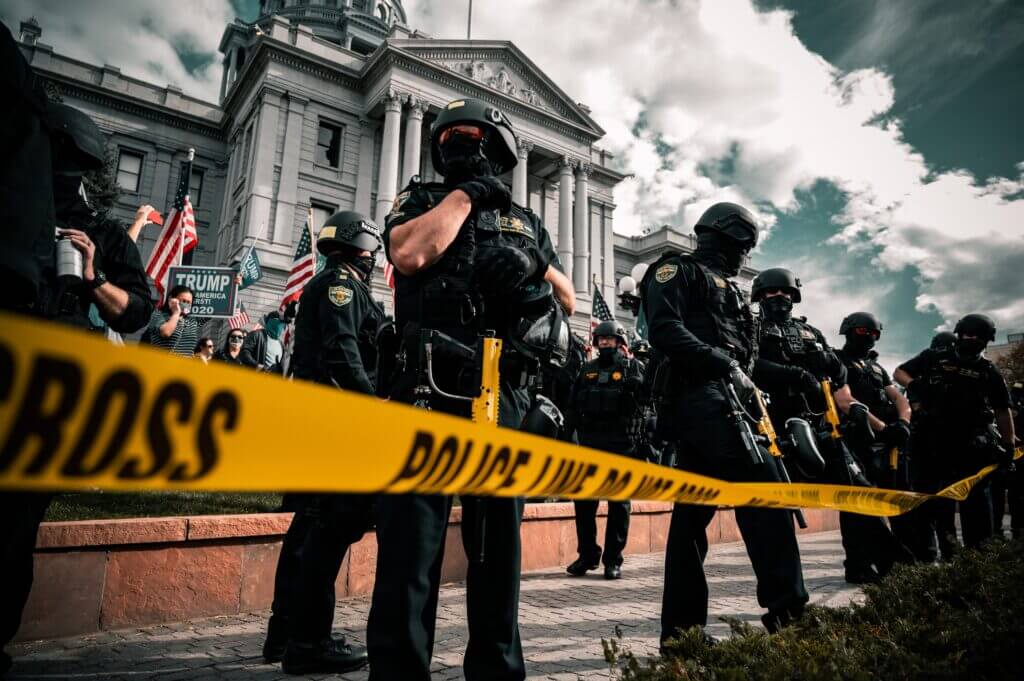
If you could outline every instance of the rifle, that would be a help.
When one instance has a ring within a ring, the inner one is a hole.
[[[498,411],[500,395],[500,379],[499,364],[502,348],[502,341],[494,337],[493,332],[486,332],[478,338],[477,348],[471,348],[443,333],[424,328],[421,332],[421,343],[425,362],[420,363],[421,373],[419,384],[416,388],[416,405],[429,409],[429,396],[434,395],[457,401],[471,402],[471,420],[476,423],[483,423],[496,427],[498,423]],[[478,378],[475,384],[480,386],[479,394],[475,396],[460,395],[449,393],[438,387],[433,374],[433,358],[435,353],[475,363],[479,359],[474,378]],[[462,505],[475,504],[474,524],[469,529],[469,543],[468,560],[478,563],[484,562],[485,517],[483,498],[468,499],[462,498]]]
[[[755,401],[760,411],[760,417],[752,416],[744,407],[733,385],[727,381],[723,381],[730,404],[732,419],[738,426],[744,445],[756,465],[767,464],[761,454],[758,444],[764,444],[770,455],[769,459],[776,472],[785,483],[791,485],[792,481],[782,459],[783,455],[775,430],[767,410],[763,393],[755,387],[754,391]],[[797,508],[792,510],[794,518],[801,529],[807,529],[807,524],[801,510]],[[756,437],[751,428],[751,421],[757,426],[758,435]]]

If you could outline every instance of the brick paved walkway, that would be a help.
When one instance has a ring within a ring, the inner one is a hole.
[[[619,625],[629,646],[637,653],[652,653],[657,649],[663,554],[626,557],[622,580],[608,583],[597,572],[584,579],[569,578],[562,569],[551,569],[523,575],[520,620],[529,680],[610,679],[601,651],[600,637],[610,637]],[[16,660],[9,679],[143,679],[264,680],[297,678],[283,675],[278,666],[263,665],[260,652],[268,612],[222,617],[12,647]],[[710,633],[719,637],[728,635],[728,627],[715,619],[726,614],[756,623],[762,610],[756,605],[753,575],[742,544],[713,545],[706,564],[712,596]],[[843,581],[838,531],[800,537],[805,577],[814,604],[845,605],[861,594]],[[461,661],[466,635],[463,584],[442,587],[433,667],[436,679],[462,679]],[[364,639],[369,597],[341,600],[336,611],[335,628],[361,643]],[[366,671],[340,676],[316,676],[312,678],[366,679]]]

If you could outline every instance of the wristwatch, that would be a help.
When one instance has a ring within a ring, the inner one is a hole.
[[[94,278],[90,281],[84,282],[86,287],[90,290],[94,290],[108,282],[104,272],[102,270],[96,269],[94,272]]]

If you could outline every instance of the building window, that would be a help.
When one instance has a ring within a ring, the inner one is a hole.
[[[203,183],[205,170],[193,167],[190,180],[189,189],[189,197],[193,208],[199,208],[201,204],[203,187]]]
[[[313,216],[313,223],[312,227],[313,237],[316,238],[327,219],[337,211],[337,207],[328,204],[311,201],[311,205]]]
[[[253,129],[255,124],[253,123],[246,130],[243,149],[243,155],[240,167],[241,171],[241,177],[244,177],[249,164],[252,144]]]
[[[143,155],[138,153],[125,150],[119,150],[117,170],[117,182],[121,189],[133,193],[138,193],[139,189],[143,159]]]
[[[340,161],[340,148],[342,133],[341,127],[321,121],[319,125],[317,141],[316,162],[320,165],[328,166],[332,168],[338,168]]]

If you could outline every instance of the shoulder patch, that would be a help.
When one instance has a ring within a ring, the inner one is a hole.
[[[339,285],[341,286],[333,286],[328,289],[328,297],[331,303],[339,307],[349,304],[353,298],[353,290],[347,286]]]
[[[390,215],[397,216],[401,216],[400,210],[403,204],[407,201],[411,194],[411,191],[404,191],[396,196],[391,207]]]
[[[598,377],[598,372],[587,372],[586,371],[585,376],[588,380],[592,380]]]
[[[655,274],[655,278],[658,283],[666,283],[676,276],[678,272],[678,265],[671,263],[666,263],[659,267]]]
[[[808,329],[800,328],[800,336],[805,339],[816,340],[814,333]]]
[[[715,284],[719,288],[727,288],[728,284],[725,279],[716,275],[712,274],[711,273],[711,277]]]

